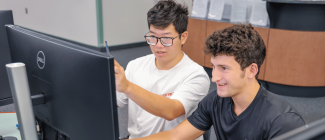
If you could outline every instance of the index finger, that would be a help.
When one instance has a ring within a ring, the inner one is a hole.
[[[114,66],[120,66],[120,65],[114,58]]]

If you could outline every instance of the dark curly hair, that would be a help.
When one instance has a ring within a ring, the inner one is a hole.
[[[183,5],[175,2],[174,0],[161,0],[153,7],[148,11],[147,16],[148,27],[150,28],[150,24],[156,27],[164,29],[168,26],[173,23],[177,32],[182,33],[187,30],[188,20],[188,8],[184,3]]]
[[[217,30],[206,38],[204,50],[205,54],[211,55],[215,57],[219,55],[223,55],[234,56],[236,61],[240,64],[242,71],[247,67],[253,63],[256,63],[259,69],[263,63],[266,55],[266,48],[263,40],[258,33],[252,26],[251,24],[247,25],[243,24],[238,24],[240,25],[236,25],[221,30]],[[259,72],[255,75],[256,79],[257,79]]]

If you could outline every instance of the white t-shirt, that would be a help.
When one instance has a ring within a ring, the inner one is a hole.
[[[139,86],[152,93],[167,97],[171,99],[177,99],[182,103],[185,109],[185,114],[171,121],[165,120],[165,119],[151,114],[143,109],[125,95],[124,93],[116,92],[117,96],[117,103],[120,108],[128,104],[128,131],[130,135],[130,139],[144,137],[160,132],[169,130],[173,128],[192,114],[197,107],[198,103],[207,95],[210,84],[209,78],[203,67],[193,61],[184,53],[182,60],[174,67],[168,70],[159,70],[155,64],[155,56],[152,54],[135,59],[128,63],[125,73],[127,79],[131,82]],[[201,135],[200,139],[203,139]]]

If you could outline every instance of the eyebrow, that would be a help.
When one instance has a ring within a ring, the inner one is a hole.
[[[170,32],[166,32],[168,33],[163,33],[163,35],[173,34]],[[151,33],[156,34],[156,33],[150,30],[149,33]]]
[[[223,67],[221,66],[230,67],[228,65],[218,65],[216,66],[220,66]],[[214,65],[211,61],[210,63],[214,66]]]

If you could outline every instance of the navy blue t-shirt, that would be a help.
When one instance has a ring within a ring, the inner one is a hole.
[[[260,88],[256,96],[250,105],[238,116],[235,113],[233,109],[233,101],[231,97],[223,98],[218,96],[216,90],[207,95],[199,104],[197,110],[187,119],[191,124],[198,129],[205,131],[210,129],[211,125],[213,125],[217,139],[220,140],[267,140],[304,125],[306,124],[298,112],[286,101],[280,97],[266,90],[264,87],[260,86]]]

